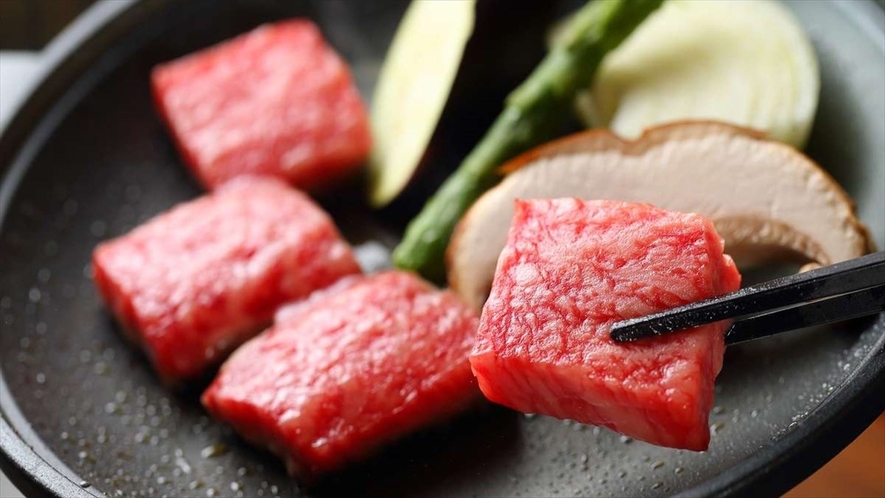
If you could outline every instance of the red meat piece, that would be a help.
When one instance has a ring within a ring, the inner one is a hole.
[[[618,345],[609,338],[612,323],[737,290],[741,279],[730,257],[723,254],[723,243],[710,222],[698,215],[670,212],[645,204],[569,199],[518,201],[507,245],[499,260],[491,294],[484,307],[474,350],[470,360],[482,392],[491,400],[524,412],[537,413],[603,426],[653,444],[696,450],[706,450],[709,440],[708,416],[713,400],[714,380],[723,362],[725,324],[719,323],[654,339]]]
[[[124,236],[100,244],[93,253],[94,278],[102,297],[127,331],[146,351],[160,375],[168,381],[188,380],[200,376],[206,368],[220,361],[229,351],[268,324],[281,304],[307,296],[313,291],[331,284],[340,278],[360,271],[348,244],[343,241],[329,216],[304,195],[275,180],[265,179],[240,179],[226,185],[214,193],[186,203],[158,216]]]
[[[460,412],[480,396],[467,359],[478,322],[476,314],[449,291],[437,291],[411,273],[392,271],[365,277],[353,277],[294,306],[280,311],[272,328],[238,349],[222,367],[218,376],[203,395],[203,404],[214,416],[230,424],[245,438],[283,457],[290,472],[308,480],[366,455],[383,443]]]
[[[263,26],[236,38],[155,68],[152,74],[152,86],[155,100],[187,163],[204,186],[211,189],[234,177],[246,174],[277,177],[303,189],[322,186],[354,170],[367,157],[371,140],[366,112],[347,65],[326,43],[317,27],[307,20],[291,20]]]

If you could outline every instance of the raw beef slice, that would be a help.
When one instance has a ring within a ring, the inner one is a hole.
[[[730,257],[723,254],[723,243],[710,222],[698,215],[670,212],[645,204],[569,199],[517,201],[506,248],[500,256],[490,296],[483,309],[477,339],[470,360],[481,389],[488,399],[521,411],[605,426],[634,438],[669,447],[703,450],[709,445],[708,415],[713,401],[714,380],[721,368],[724,351],[724,322],[658,338],[618,345],[609,338],[612,323],[737,290],[741,279]]]
[[[437,291],[411,273],[391,271],[370,276],[350,278],[278,313],[272,328],[239,348],[222,367],[219,374],[202,398],[204,406],[216,417],[232,425],[243,437],[283,457],[290,472],[307,480],[362,457],[385,442],[458,413],[480,397],[468,360],[479,318],[450,291]]]
[[[155,68],[151,76],[154,98],[186,161],[202,184],[211,189],[236,176],[247,174],[277,177],[303,189],[323,186],[348,173],[364,161],[370,147],[370,134],[366,111],[347,65],[325,42],[318,28],[309,20],[291,20],[263,26],[231,40]]]
[[[265,179],[239,179],[212,194],[178,206],[119,238],[100,244],[93,253],[94,279],[105,301],[127,331],[146,351],[160,375],[169,382],[200,377],[206,368],[221,360],[226,353],[268,324],[279,305],[305,296],[336,281],[340,278],[360,271],[347,243],[343,241],[330,218],[306,196],[275,180]]]

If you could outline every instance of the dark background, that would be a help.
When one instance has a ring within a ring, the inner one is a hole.
[[[96,0],[0,0],[0,50],[40,50],[62,29],[80,13]]]
[[[885,442],[885,418],[879,418],[857,441],[821,470],[789,493],[793,497],[832,496],[885,496],[885,477],[882,470],[882,446]],[[96,0],[0,0],[0,50],[40,50],[60,31],[85,9],[93,4]],[[885,0],[876,0],[881,4],[885,5]]]

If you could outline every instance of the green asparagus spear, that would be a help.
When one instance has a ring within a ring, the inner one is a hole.
[[[504,109],[483,138],[410,223],[402,241],[393,253],[393,261],[397,267],[416,271],[427,278],[438,282],[444,279],[444,254],[455,225],[463,214],[478,197],[499,180],[496,170],[503,162],[532,147],[553,138],[565,114],[572,111],[575,93],[588,86],[597,67],[605,55],[620,44],[647,16],[662,4],[664,0],[594,0],[578,11],[552,49],[526,81],[507,97]]]

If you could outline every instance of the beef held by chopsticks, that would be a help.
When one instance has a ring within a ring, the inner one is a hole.
[[[663,210],[646,204],[568,199],[518,201],[506,248],[500,257],[489,300],[485,303],[471,363],[482,390],[489,399],[518,410],[599,425],[654,444],[693,450],[706,450],[710,437],[707,420],[713,400],[714,379],[723,365],[725,322],[634,343],[615,344],[608,333],[613,323],[737,289],[741,278],[710,221],[700,216]]]

